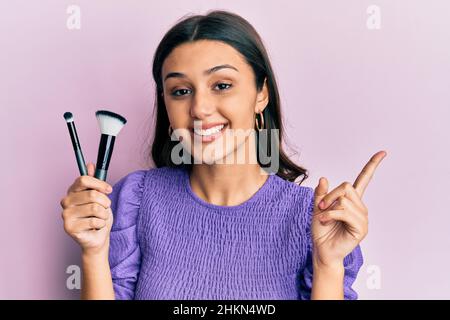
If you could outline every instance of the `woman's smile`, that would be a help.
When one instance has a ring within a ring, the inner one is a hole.
[[[210,142],[213,141],[217,139],[223,134],[224,131],[228,126],[227,122],[222,124],[203,125],[200,129],[200,127],[194,127],[191,132],[192,134],[193,132],[194,139],[200,139],[202,143],[206,142]]]

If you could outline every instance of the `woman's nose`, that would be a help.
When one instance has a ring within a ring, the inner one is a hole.
[[[209,116],[214,113],[215,109],[216,109],[214,99],[207,94],[203,93],[196,92],[192,100],[192,104],[190,110],[191,117],[201,119],[203,119]]]

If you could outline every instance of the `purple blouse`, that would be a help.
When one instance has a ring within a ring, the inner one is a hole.
[[[113,192],[109,195],[114,218],[110,239],[109,260],[116,299],[155,299],[186,300],[203,299],[207,300],[260,299],[310,299],[312,283],[312,246],[310,230],[314,196],[314,190],[285,180],[275,175],[270,175],[266,182],[250,199],[236,206],[221,206],[208,203],[197,196],[191,189],[188,170],[164,167],[135,171],[120,179],[113,187]],[[363,262],[361,250],[358,245],[345,259],[344,299],[357,299],[357,294],[351,287]]]

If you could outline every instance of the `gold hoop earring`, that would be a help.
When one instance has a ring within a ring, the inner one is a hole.
[[[260,131],[263,129],[264,129],[264,119],[263,112],[262,112],[258,113],[257,113],[255,118],[255,122],[257,130]],[[258,121],[258,114],[260,115],[260,121]]]

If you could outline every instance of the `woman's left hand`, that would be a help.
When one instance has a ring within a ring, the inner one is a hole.
[[[328,193],[328,182],[326,178],[321,178],[318,185],[315,190],[314,209],[312,224],[312,235],[314,247],[314,262],[316,266],[342,266],[343,260],[361,241],[368,234],[368,210],[361,199],[363,194],[375,171],[382,159],[386,156],[386,152],[382,151],[376,153],[364,167],[353,185],[347,182],[343,183]]]

